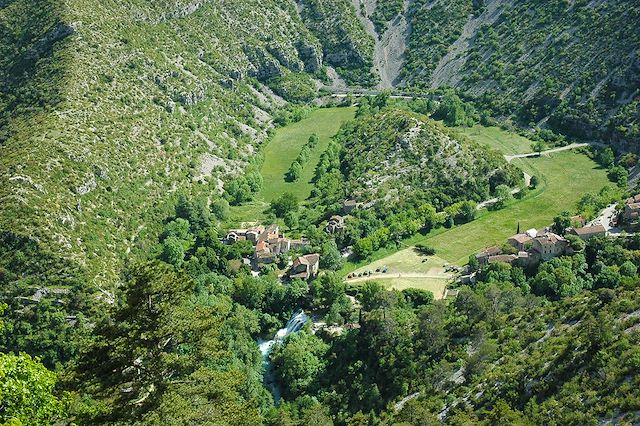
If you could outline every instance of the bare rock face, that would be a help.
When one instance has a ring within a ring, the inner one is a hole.
[[[92,173],[83,183],[82,185],[76,188],[76,193],[79,195],[84,195],[90,192],[96,188],[97,186],[95,175]]]
[[[254,77],[260,80],[264,80],[281,75],[282,73],[279,61],[261,49],[248,46],[244,46],[244,51],[251,64],[248,73],[249,76]]]
[[[294,72],[302,72],[304,68],[304,63],[299,59],[296,56],[292,55],[290,50],[280,44],[276,43],[273,43],[267,46],[267,50],[272,56],[276,58],[281,65],[285,67]]]
[[[307,72],[314,72],[320,69],[323,65],[322,60],[322,51],[320,46],[310,44],[305,41],[300,41],[296,47],[301,60],[304,62],[304,70]]]

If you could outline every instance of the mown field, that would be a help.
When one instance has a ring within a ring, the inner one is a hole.
[[[271,201],[285,192],[293,193],[301,202],[309,197],[313,186],[311,182],[315,168],[322,154],[326,149],[331,139],[338,131],[343,123],[353,118],[355,114],[355,108],[336,108],[320,108],[310,113],[307,117],[300,121],[278,129],[274,137],[264,150],[264,161],[261,172],[264,182],[262,191],[258,193],[254,202],[231,208],[233,222],[251,222],[260,219]],[[297,182],[287,182],[285,178],[289,167],[296,158],[309,138],[315,132],[319,138],[319,143],[313,151],[310,159],[304,167],[302,176]]]
[[[355,113],[355,108],[323,108],[312,112],[309,116],[299,122],[289,125],[278,130],[275,136],[265,149],[264,156],[264,163],[261,172],[264,182],[263,190],[258,194],[257,199],[268,203],[286,191],[297,196],[299,200],[304,200],[309,196],[313,186],[311,182],[315,168],[321,155],[326,149],[332,136],[336,134],[343,123],[353,118]],[[313,152],[309,161],[304,167],[302,177],[296,182],[286,182],[285,176],[291,164],[296,158],[309,138],[315,132],[319,138],[319,144]]]
[[[418,288],[432,292],[436,298],[442,297],[445,288],[452,275],[446,272],[444,266],[447,261],[437,256],[424,256],[417,253],[413,248],[408,248],[357,269],[352,273],[356,275],[368,271],[374,272],[370,279],[354,278],[348,282],[363,282],[371,280],[377,280],[386,287],[401,290],[407,288]],[[387,273],[375,273],[376,269],[381,269],[387,268]],[[409,272],[417,276],[405,276]]]
[[[532,228],[541,228],[551,223],[554,216],[565,210],[574,211],[577,202],[584,193],[598,191],[605,185],[610,184],[603,169],[585,155],[578,152],[565,151],[538,158],[515,159],[514,163],[527,172],[536,175],[540,180],[539,187],[530,192],[522,200],[514,200],[502,210],[480,212],[477,219],[467,224],[449,229],[440,229],[427,235],[417,235],[405,241],[403,250],[384,249],[374,255],[374,265],[390,263],[397,258],[406,259],[398,273],[420,271],[422,267],[421,260],[411,262],[414,244],[424,242],[435,248],[438,257],[444,261],[461,265],[466,263],[469,256],[489,246],[503,243],[507,238],[515,233],[519,223],[521,230]],[[476,126],[464,132],[471,138],[509,154],[530,152],[526,148],[532,143],[526,139],[497,128],[484,128]],[[342,272],[346,274],[355,270],[367,270],[372,269],[367,263],[347,263]]]

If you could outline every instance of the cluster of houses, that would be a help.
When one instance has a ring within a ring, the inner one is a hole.
[[[279,256],[293,250],[302,249],[309,246],[309,241],[302,239],[289,239],[281,232],[278,225],[273,224],[266,227],[261,225],[246,229],[240,229],[230,230],[225,239],[226,244],[232,244],[239,241],[250,241],[254,248],[254,255],[251,263],[256,269],[265,264],[275,263]],[[289,273],[292,278],[310,279],[317,275],[319,267],[319,254],[312,254],[299,257],[295,259]]]
[[[504,253],[504,249],[496,246],[488,248],[475,256],[481,266],[496,263],[506,263],[526,267],[560,256],[574,254],[568,239],[547,229],[541,230],[532,229],[525,232],[514,235],[507,240],[508,245],[513,247],[513,253]],[[571,219],[578,222],[583,226],[568,228],[566,234],[577,236],[583,240],[587,240],[594,237],[606,235],[606,229],[601,225],[584,226],[583,218],[577,217]]]

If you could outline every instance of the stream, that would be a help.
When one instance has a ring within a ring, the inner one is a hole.
[[[280,389],[275,379],[271,363],[269,357],[272,350],[275,344],[283,342],[287,335],[299,331],[304,325],[309,318],[301,309],[288,321],[285,327],[277,331],[273,339],[266,341],[258,340],[259,349],[262,355],[263,361],[264,383],[270,390],[276,403],[280,400],[281,394]]]

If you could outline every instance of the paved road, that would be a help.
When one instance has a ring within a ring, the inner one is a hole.
[[[414,99],[424,99],[429,98],[436,99],[440,99],[440,96],[429,94],[412,93],[408,92],[396,91],[355,89],[352,91],[347,91],[338,89],[334,89],[330,87],[325,87],[323,88],[331,93],[330,97],[339,98],[344,98],[348,96],[356,97],[371,96],[376,96],[385,93],[389,93],[391,99],[405,99],[409,100]]]
[[[599,216],[586,225],[591,226],[601,224],[607,231],[611,231],[613,228],[611,222],[615,214],[616,208],[616,204],[612,204],[603,209]]]
[[[547,150],[541,152],[540,155],[549,155],[549,154],[578,148],[587,146],[591,145],[588,143],[572,143],[572,144],[561,147],[551,149]],[[516,158],[523,158],[539,156],[537,152],[533,152],[531,153],[520,154],[514,155],[505,155],[505,159],[509,162]]]

